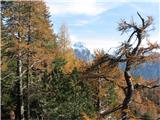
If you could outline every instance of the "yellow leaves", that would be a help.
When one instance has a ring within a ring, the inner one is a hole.
[[[123,110],[123,112],[128,113],[130,112],[130,109],[127,108]]]
[[[67,50],[69,51],[66,51],[65,55],[64,53],[64,58],[67,62],[68,63],[64,66],[64,70],[68,72],[71,72],[74,67],[75,67],[74,63],[76,59],[75,58],[73,51]]]
[[[80,71],[84,71],[85,70],[87,65],[86,64],[84,61],[77,59],[76,60],[75,65]]]
[[[139,91],[135,91],[134,99],[136,103],[140,103],[141,104],[142,103],[142,99]]]
[[[37,48],[35,49],[35,53],[32,57],[33,62],[34,61],[40,60],[44,61],[42,63],[37,65],[36,67],[40,69],[47,69],[49,71],[53,70],[52,69],[52,63],[55,58],[55,53],[54,52],[50,52],[46,50],[43,48]]]
[[[88,115],[84,112],[81,112],[81,114],[84,119],[85,120],[91,120]]]
[[[7,71],[8,67],[8,64],[6,63],[4,63],[0,66],[2,67],[1,70],[3,71]]]

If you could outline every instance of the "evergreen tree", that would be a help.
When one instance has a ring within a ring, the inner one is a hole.
[[[43,109],[45,112],[44,118],[47,119],[52,119],[54,118],[55,120],[64,119],[73,119],[80,120],[83,118],[82,117],[81,113],[84,112],[88,114],[90,114],[94,112],[94,106],[92,97],[93,93],[92,93],[90,84],[86,82],[79,79],[79,73],[76,68],[74,69],[70,75],[65,74],[62,69],[63,69],[63,67],[66,63],[66,61],[62,59],[58,59],[53,62],[53,66],[54,68],[51,74],[47,74],[46,72],[44,79],[44,84],[43,91],[45,87],[46,92],[45,91],[46,94],[45,99],[46,97],[47,101],[44,106],[43,104]]]
[[[46,7],[44,3],[40,1],[31,2],[27,1],[14,1],[16,2],[8,1],[3,1],[1,2],[2,6],[2,11],[1,13],[2,17],[1,22],[3,34],[2,32],[2,63],[3,67],[2,74],[2,83],[4,86],[7,80],[18,88],[14,95],[17,96],[17,100],[16,98],[17,103],[13,105],[17,106],[15,110],[17,119],[24,119],[24,103],[23,99],[25,96],[24,97],[24,93],[26,90],[26,81],[27,83],[27,87],[28,89],[29,70],[30,69],[37,68],[42,69],[46,68],[49,69],[48,64],[51,63],[50,61],[54,59],[54,52],[55,43],[54,41],[55,37],[53,33],[52,26],[49,20],[49,14]],[[42,30],[42,26],[46,28]],[[27,73],[27,77],[23,76]],[[8,87],[12,88],[14,86],[8,86]],[[13,79],[9,81],[10,78],[15,78]],[[2,92],[2,96],[4,95],[3,92]],[[6,88],[2,88],[2,91],[4,89]],[[5,104],[5,99],[3,99],[4,101]],[[46,65],[47,62],[47,67]],[[29,95],[27,98],[28,99]]]

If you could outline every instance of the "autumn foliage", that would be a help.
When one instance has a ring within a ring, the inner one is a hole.
[[[101,120],[105,119],[124,120],[128,119],[135,120],[143,119],[146,120],[158,119],[160,113],[159,104],[160,95],[159,84],[157,81],[146,81],[141,77],[136,77],[129,73],[133,68],[147,61],[156,61],[160,54],[152,51],[160,48],[159,44],[148,42],[148,47],[141,46],[141,43],[147,39],[145,39],[147,30],[153,23],[153,19],[151,16],[145,19],[137,12],[138,17],[141,21],[141,25],[138,25],[133,21],[129,23],[123,19],[119,24],[118,29],[123,34],[127,32],[132,31],[129,39],[120,45],[115,55],[111,55],[102,50],[95,50],[93,61],[87,62],[77,58],[71,45],[67,25],[63,24],[60,28],[58,33],[54,33],[54,27],[50,20],[50,15],[48,9],[43,1],[1,1],[1,53],[1,90],[2,94],[1,113],[2,120],[11,119],[12,115],[14,116],[13,120],[36,119],[53,120]],[[119,66],[125,63],[125,69],[123,69]],[[132,43],[135,43],[134,47]]]

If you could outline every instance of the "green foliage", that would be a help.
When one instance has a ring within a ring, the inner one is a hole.
[[[66,28],[63,24],[57,38],[55,38],[54,34],[51,28],[52,26],[49,20],[49,14],[46,7],[44,3],[36,1],[31,4],[28,2],[10,2],[3,1],[2,6],[2,18],[1,22],[2,30],[2,62],[4,66],[2,69],[2,78],[6,78],[1,81],[2,101],[2,118],[8,119],[8,115],[9,111],[13,110],[16,114],[18,106],[19,94],[19,83],[17,82],[19,77],[17,70],[18,66],[17,61],[19,58],[22,62],[22,71],[23,75],[21,76],[23,85],[22,92],[23,90],[23,94],[25,113],[25,118],[27,115],[27,97],[29,100],[29,108],[31,119],[41,119],[68,120],[79,120],[83,119],[81,115],[82,112],[88,114],[86,115],[91,115],[96,112],[93,95],[95,94],[92,85],[86,80],[81,78],[79,70],[76,68],[74,68],[74,64],[75,60],[72,54],[73,54],[69,47],[69,38],[68,33]],[[114,105],[116,100],[114,85],[105,86],[109,95],[106,99],[107,99],[107,104]],[[25,73],[26,69],[39,60],[43,61],[36,65],[29,70],[28,74]],[[67,74],[63,69],[68,62],[74,69],[67,68],[69,72]],[[18,37],[21,37],[21,43],[18,43]],[[28,31],[29,22],[30,23],[30,35]],[[31,15],[29,20],[29,10],[31,10]],[[21,51],[22,56],[18,57],[18,56]],[[27,87],[28,84],[27,79],[29,82],[29,89]],[[21,32],[21,36],[16,35]],[[46,68],[51,67],[50,71]],[[26,42],[31,39],[30,43]],[[28,90],[29,92],[29,97],[27,94]],[[30,55],[28,58],[28,53]]]
[[[111,83],[104,83],[105,85],[105,89],[106,93],[105,91],[106,96],[104,96],[101,100],[104,106],[106,106],[106,105],[112,108],[116,106],[117,104],[117,97],[115,87],[115,85]]]
[[[152,118],[149,112],[148,112],[144,113],[144,115],[142,117],[143,120],[152,120]]]
[[[15,76],[13,75],[11,76],[6,79],[1,81],[1,93],[2,95],[1,102],[2,100],[1,105],[1,109],[3,114],[2,115],[2,119],[4,119],[8,118],[9,112],[9,111],[14,110],[15,112],[16,108],[16,102],[17,98],[16,91],[15,83],[13,81],[15,78]]]
[[[58,67],[59,69],[54,70],[51,75],[48,75],[48,80],[47,80],[45,76],[45,81],[47,81],[49,81],[44,83],[50,85],[46,85],[50,91],[45,92],[51,95],[48,95],[44,97],[47,99],[43,105],[46,115],[44,116],[46,119],[50,119],[54,118],[56,120],[65,119],[63,120],[72,119],[77,120],[82,119],[81,116],[81,112],[85,112],[89,114],[91,114],[94,110],[94,108],[92,98],[91,96],[92,92],[88,83],[80,80],[79,79],[79,73],[75,68],[70,75],[67,75],[61,71],[59,67],[61,66],[62,68],[62,63],[64,63],[60,60],[55,62],[58,63]]]
[[[2,111],[3,115],[8,115],[9,111],[13,109],[16,114],[17,118],[19,115],[18,108],[20,108],[18,103],[22,103],[22,100],[19,100],[20,96],[19,95],[19,89],[23,90],[22,95],[24,99],[25,113],[27,109],[27,87],[26,89],[27,84],[27,80],[26,73],[27,67],[29,67],[35,62],[40,59],[43,60],[48,57],[52,58],[51,52],[53,54],[54,42],[54,34],[51,28],[52,27],[49,20],[49,14],[45,5],[44,2],[38,1],[1,1],[1,13],[2,17],[1,21],[2,31],[2,59],[2,64],[3,64],[1,76],[2,76],[2,107],[3,107]],[[41,111],[39,114],[37,111],[35,115],[33,111],[30,112],[34,114],[30,116],[39,116],[42,112],[40,108],[41,107],[38,99],[36,98],[41,98],[42,94],[38,93],[36,94],[37,85],[33,84],[30,89],[31,93],[29,98],[32,103],[30,108],[34,108],[30,110]],[[37,81],[41,79],[41,75],[37,74],[37,72],[34,67],[34,72],[30,70],[30,74],[29,78],[32,83],[37,82],[39,86],[41,84]],[[22,60],[22,69],[21,73],[18,72],[18,60]],[[23,85],[20,89],[20,82],[16,82],[21,75]],[[29,60],[28,54],[30,54],[30,58]],[[30,63],[28,65],[28,58]],[[28,43],[30,37],[30,43]],[[7,118],[4,117],[4,119],[9,119]],[[42,26],[44,27],[42,30]],[[29,28],[30,25],[30,30]]]
[[[116,93],[114,84],[112,84],[108,86],[108,90],[109,98],[107,100],[109,105],[114,105],[116,102]]]
[[[58,58],[54,60],[52,65],[54,69],[59,70],[67,63],[67,61],[63,59],[59,58],[58,60]]]

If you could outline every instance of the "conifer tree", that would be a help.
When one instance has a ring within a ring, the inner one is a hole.
[[[15,2],[9,1],[3,1],[1,2],[2,6],[2,11],[1,13],[2,17],[1,24],[3,25],[3,29],[4,33],[2,37],[2,50],[4,54],[2,54],[2,55],[4,59],[2,59],[3,66],[7,66],[8,68],[5,72],[4,74],[2,71],[2,79],[6,80],[10,77],[14,75],[16,79],[12,82],[17,86],[18,90],[16,91],[17,99],[16,118],[19,119],[24,119],[24,100],[23,102],[24,95],[24,91],[27,85],[28,90],[29,88],[28,81],[30,77],[29,74],[29,70],[34,68],[33,67],[41,69],[47,69],[45,68],[49,69],[49,65],[54,58],[54,52],[55,43],[54,41],[55,37],[53,33],[52,26],[49,20],[49,14],[46,7],[44,2],[40,1],[13,1]],[[10,66],[17,61],[17,70],[15,70],[14,66]],[[29,99],[29,96],[27,96],[27,99]],[[27,77],[24,76],[26,73]],[[42,30],[42,26],[44,27]],[[12,59],[9,58],[11,57]]]

